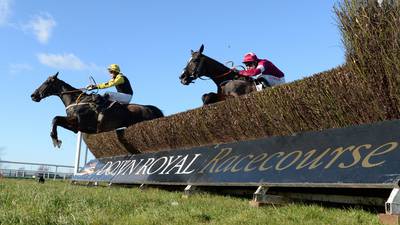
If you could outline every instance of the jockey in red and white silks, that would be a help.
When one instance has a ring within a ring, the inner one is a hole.
[[[266,59],[258,59],[258,57],[253,53],[252,52],[245,54],[243,62],[246,66],[246,70],[243,70],[238,73],[242,76],[251,77],[255,76],[254,77],[257,79],[262,78],[266,81],[267,81],[269,86],[274,86],[285,83],[284,73],[273,64],[273,63]]]

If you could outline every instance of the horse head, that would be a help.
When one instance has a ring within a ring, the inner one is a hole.
[[[201,45],[200,50],[196,51],[191,50],[191,57],[179,78],[182,84],[184,85],[188,85],[191,83],[203,74],[204,66],[203,59],[204,55],[202,55],[202,53],[204,49],[204,45]]]
[[[32,100],[36,102],[38,102],[44,98],[45,98],[52,95],[57,95],[60,93],[61,85],[62,82],[57,77],[59,73],[57,72],[55,75],[48,77],[46,81],[37,88],[31,95]]]

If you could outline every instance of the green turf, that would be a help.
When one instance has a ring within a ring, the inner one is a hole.
[[[334,208],[317,205],[293,204],[282,206],[270,206],[255,208],[249,206],[249,199],[205,194],[194,195],[187,199],[182,197],[182,192],[170,192],[152,188],[142,191],[137,188],[105,187],[89,187],[72,185],[67,182],[53,181],[48,181],[44,184],[40,184],[32,180],[24,180],[2,179],[0,183],[0,224],[25,224],[29,225],[62,224],[242,224],[334,224],[378,224],[377,214],[357,208]]]

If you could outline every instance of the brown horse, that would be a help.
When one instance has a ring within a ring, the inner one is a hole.
[[[57,78],[58,72],[54,76],[50,76],[42,85],[35,90],[31,96],[33,101],[38,102],[42,99],[54,95],[60,97],[66,108],[67,116],[57,116],[53,118],[52,125],[52,129],[50,135],[56,148],[61,146],[61,142],[58,138],[57,131],[57,126],[61,126],[76,133],[79,131],[86,133],[96,133],[114,130],[115,128],[126,127],[142,121],[163,117],[162,111],[156,107],[151,105],[140,105],[136,104],[122,105],[118,103],[114,103],[109,109],[103,110],[99,104],[105,107],[111,103],[102,96],[95,94],[86,94],[80,89],[74,88],[65,82]],[[102,111],[104,116],[100,123],[98,117],[100,111]]]
[[[217,86],[217,93],[211,92],[202,96],[203,104],[209,104],[223,100],[228,97],[236,97],[240,95],[246,94],[256,90],[255,84],[252,78],[240,77],[236,70],[230,69],[221,63],[207,56],[202,54],[205,45],[201,45],[200,49],[197,52],[191,51],[191,57],[184,70],[179,78],[182,84],[188,85],[198,78],[200,78],[203,76],[209,77]]]

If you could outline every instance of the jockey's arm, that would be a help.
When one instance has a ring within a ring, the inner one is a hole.
[[[121,84],[123,84],[125,81],[123,77],[120,74],[118,75],[114,78],[107,82],[103,83],[97,85],[98,88],[101,89],[107,88]]]
[[[260,74],[265,71],[265,68],[263,64],[261,63],[259,63],[257,67],[253,69],[245,70],[240,71],[239,74],[242,76],[250,77],[251,76],[255,76],[259,74]]]

